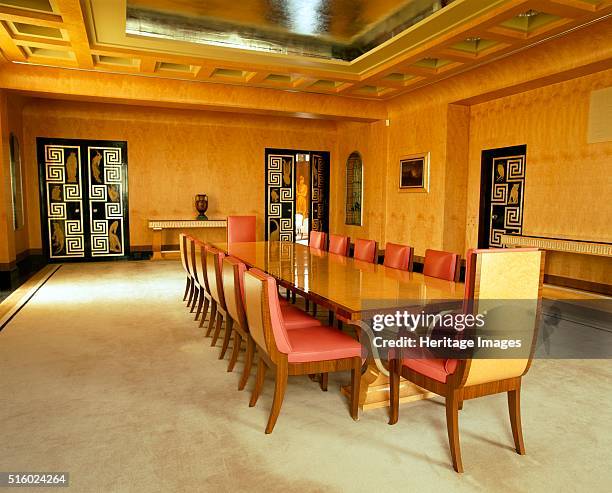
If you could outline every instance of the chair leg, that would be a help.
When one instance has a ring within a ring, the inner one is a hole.
[[[360,395],[361,373],[361,366],[362,362],[360,357],[355,359],[354,366],[351,372],[351,416],[356,422],[359,418],[359,403]]]
[[[462,410],[463,408],[463,402],[464,402],[461,398],[458,402],[458,410]]]
[[[265,378],[267,367],[264,360],[260,357],[258,361],[256,380],[250,400],[249,404],[250,408],[255,406],[262,389]]]
[[[223,359],[225,356],[228,347],[232,332],[233,328],[233,322],[232,318],[228,316],[225,322],[226,327],[225,328],[225,332],[221,351],[218,359]]]
[[[333,326],[334,324],[334,312],[330,310],[328,313],[328,324],[329,326]]]
[[[213,347],[215,346],[219,337],[222,325],[223,320],[223,316],[221,312],[217,309],[216,325],[215,329],[210,346]]]
[[[317,304],[313,302],[313,316],[317,317]]]
[[[508,392],[508,405],[512,430],[516,452],[521,455],[525,455],[525,449],[523,440],[521,419],[520,400],[520,387]]]
[[[210,336],[214,327],[215,321],[217,314],[217,306],[216,301],[212,300],[211,314],[209,322],[209,325],[206,333],[206,337]]]
[[[390,398],[389,425],[397,424],[399,412],[399,391],[400,371],[399,360],[395,359],[389,359]]]
[[[196,320],[197,321],[202,311],[203,303],[205,298],[204,293],[204,289],[200,287],[198,294],[198,304],[194,320]]]
[[[191,280],[190,276],[186,276],[186,283],[184,295],[183,299],[184,303],[186,301],[188,297],[189,291],[191,284]]]
[[[231,355],[227,370],[228,372],[232,372],[237,361],[241,346],[242,342],[242,337],[240,333],[236,330],[233,331],[234,337],[233,346]]]
[[[458,422],[458,405],[459,397],[457,391],[449,391],[449,395],[446,396],[446,409],[447,429],[450,448],[453,465],[454,470],[459,473],[463,472],[459,437]]]
[[[328,389],[328,378],[329,374],[327,373],[321,373],[319,382],[321,390],[323,391],[327,391]]]
[[[190,312],[191,313],[193,313],[196,307],[197,301],[198,301],[199,291],[195,285],[195,283],[194,282],[193,296],[191,301]]]
[[[277,365],[276,371],[275,390],[273,403],[268,422],[266,428],[265,433],[270,434],[273,430],[279,415],[283,400],[287,384],[288,374],[286,363],[282,363]]]
[[[308,299],[306,299],[305,302],[305,311],[308,312],[309,312],[310,308],[310,303]]]
[[[210,303],[209,298],[204,295],[204,303],[201,316],[199,327],[202,328],[206,320],[206,318],[208,314],[209,305]]]
[[[189,290],[187,302],[187,303],[188,308],[191,304],[194,292],[195,285],[194,281],[190,276],[189,281]]]
[[[252,338],[248,335],[247,343],[247,347],[245,360],[245,364],[243,369],[243,373],[241,379],[239,383],[238,390],[243,390],[245,387],[249,377],[253,361],[253,358],[255,350],[255,344]]]

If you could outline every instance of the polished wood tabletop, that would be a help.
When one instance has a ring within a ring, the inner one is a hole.
[[[462,283],[452,282],[369,263],[315,249],[301,244],[286,242],[267,242],[229,243],[213,242],[215,247],[241,260],[250,267],[254,267],[264,271],[276,278],[279,284],[291,287],[300,293],[343,316],[355,320],[366,317],[367,313],[384,311],[405,307],[423,307],[432,303],[455,302],[463,298],[464,287]]]

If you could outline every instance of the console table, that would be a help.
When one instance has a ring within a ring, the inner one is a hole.
[[[503,234],[500,241],[507,246],[536,247],[545,250],[600,256],[612,256],[612,244],[608,243],[554,238],[513,235],[509,235]]]
[[[153,254],[151,260],[159,260],[163,259],[162,244],[162,231],[165,229],[182,229],[205,228],[226,228],[227,222],[225,219],[219,220],[185,220],[181,219],[175,220],[156,220],[149,220],[149,228],[153,230],[153,240],[152,244]]]

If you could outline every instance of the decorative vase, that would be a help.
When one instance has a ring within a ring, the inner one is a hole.
[[[199,214],[195,220],[208,220],[208,218],[205,214],[208,208],[208,198],[206,194],[197,194],[195,198],[195,207]]]

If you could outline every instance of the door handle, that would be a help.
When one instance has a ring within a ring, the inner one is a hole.
[[[98,210],[99,209],[95,208],[94,207],[93,212],[97,212]]]
[[[76,213],[80,213],[80,209],[76,209],[75,211]]]

